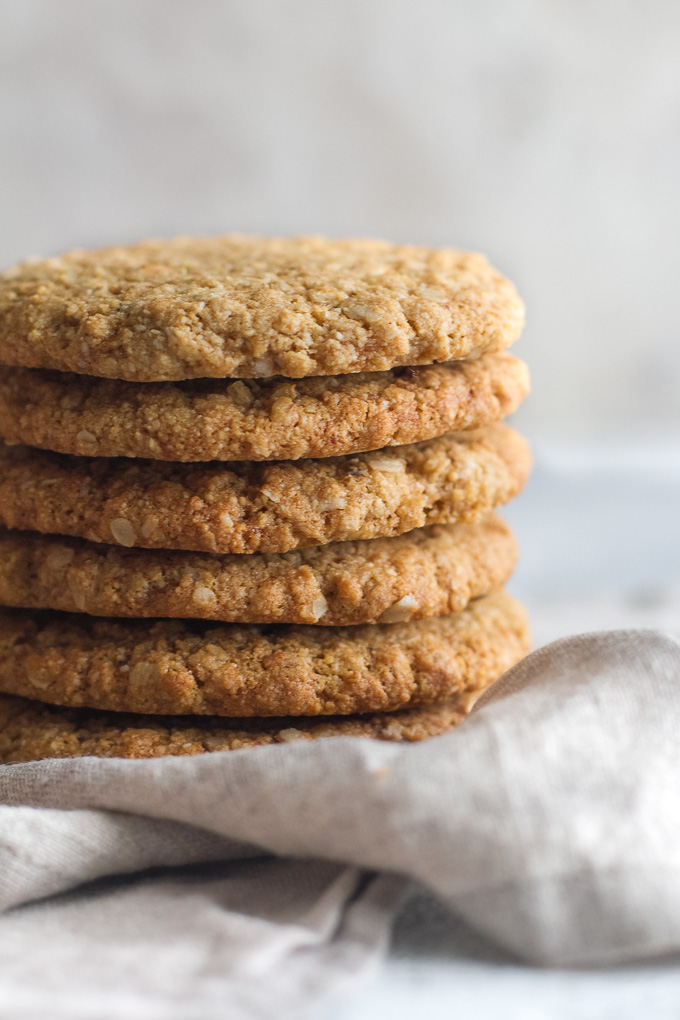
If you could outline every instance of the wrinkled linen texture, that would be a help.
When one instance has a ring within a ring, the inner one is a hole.
[[[170,1019],[305,1016],[348,990],[382,957],[393,920],[415,879],[478,931],[513,954],[538,964],[563,966],[607,964],[652,957],[680,949],[680,641],[657,631],[617,631],[562,639],[531,654],[493,687],[459,729],[420,744],[393,744],[358,738],[332,738],[186,758],[58,760],[0,767],[0,1012],[3,1017]]]

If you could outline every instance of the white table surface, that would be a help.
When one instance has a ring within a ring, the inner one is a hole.
[[[680,455],[641,450],[632,457],[604,451],[582,455],[553,451],[538,455],[534,477],[527,491],[503,513],[514,527],[522,548],[522,559],[510,589],[527,604],[532,618],[535,647],[575,632],[628,627],[657,627],[680,634]],[[433,1020],[458,1016],[483,1020],[672,1020],[680,1018],[680,957],[603,970],[559,971],[527,966],[482,939],[424,892],[409,903],[397,922],[391,953],[384,965],[363,988],[327,1012],[325,1020],[409,1020],[420,1016]]]

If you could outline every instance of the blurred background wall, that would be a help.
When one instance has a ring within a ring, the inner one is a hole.
[[[400,241],[479,248],[516,281],[528,305],[528,329],[516,349],[533,368],[534,392],[518,422],[536,442],[606,447],[615,439],[671,447],[680,437],[680,350],[678,302],[680,271],[680,4],[675,0],[88,0],[0,0],[0,265],[28,255],[178,233],[240,231],[379,236]]]

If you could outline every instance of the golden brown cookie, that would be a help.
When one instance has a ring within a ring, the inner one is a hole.
[[[15,763],[54,758],[71,758],[87,756],[139,759],[194,755],[208,752],[234,750],[336,736],[368,737],[385,741],[414,742],[444,733],[463,721],[481,691],[457,695],[436,705],[378,714],[326,717],[322,720],[306,718],[248,719],[189,718],[144,716],[55,707],[20,698],[0,695],[0,763]]]
[[[367,240],[332,241],[317,237],[265,239],[234,235],[225,237],[146,242],[129,247],[70,252],[61,257],[27,261],[0,276],[0,362],[136,381],[178,380],[205,377],[299,377],[388,370],[394,367],[456,360],[507,347],[521,332],[525,312],[513,286],[480,255]]]
[[[519,493],[530,470],[530,454],[525,441],[507,425],[497,424],[480,429],[393,449],[313,461],[184,465],[161,462],[75,458],[21,447],[0,447],[0,523],[7,527],[84,537],[91,541],[132,547],[197,550],[221,553],[278,552],[332,542],[390,536],[433,523],[474,520]]]
[[[474,362],[456,362],[444,365],[396,369],[391,372],[291,380],[229,381],[202,380],[182,383],[130,383],[64,373],[5,367],[0,369],[0,436],[7,440],[60,452],[88,456],[152,458],[173,461],[227,460],[271,460],[326,457],[417,442],[456,431],[479,427],[512,413],[530,389],[526,365],[505,352],[484,355]]]
[[[329,715],[387,711],[435,702],[464,691],[477,690],[498,677],[528,650],[528,629],[525,610],[503,591],[473,602],[461,613],[404,624],[380,624],[346,628],[304,627],[212,626],[200,621],[100,620],[92,617],[11,610],[0,610],[0,691],[55,704],[142,713],[234,716]]]
[[[117,617],[201,618],[228,622],[345,625],[380,622],[404,622],[463,610],[469,601],[502,587],[515,566],[518,549],[509,528],[495,515],[476,523],[434,526],[391,538],[332,544],[282,554],[216,555],[177,551],[123,549],[90,543],[83,540],[0,530],[0,605],[65,611]]]

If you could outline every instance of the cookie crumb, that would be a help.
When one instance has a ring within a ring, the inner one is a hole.
[[[407,594],[383,612],[380,618],[380,623],[397,623],[406,622],[412,618],[414,610],[418,609],[418,602],[412,594]]]
[[[111,534],[118,543],[126,547],[134,547],[136,540],[136,534],[134,529],[129,521],[125,519],[120,518],[112,521],[110,525]]]
[[[328,604],[326,599],[323,594],[321,594],[315,598],[312,604],[312,611],[315,621],[317,621],[323,617],[327,610]]]

